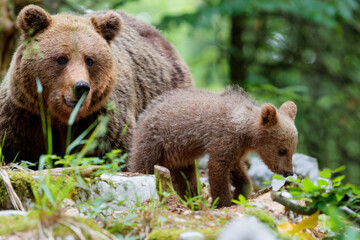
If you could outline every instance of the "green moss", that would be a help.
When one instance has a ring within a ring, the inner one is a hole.
[[[27,216],[9,216],[7,217],[0,217],[0,223],[7,223],[5,224],[0,224],[0,236],[14,233],[19,232],[36,229],[38,222],[38,220]]]
[[[206,237],[206,240],[215,240],[217,236],[219,233],[219,229],[214,229],[212,228],[210,229],[193,230],[189,229],[161,229],[152,231],[148,238],[148,240],[178,240],[180,235],[181,234],[185,232],[191,232],[193,231],[201,233]]]
[[[35,190],[36,189],[38,188],[38,184],[31,175],[23,172],[17,171],[7,171],[11,182],[13,187],[15,191],[18,195],[21,201],[24,203],[25,199],[29,198],[33,199],[34,197],[32,191],[32,186]],[[12,209],[12,205],[8,194],[6,188],[1,179],[0,180],[0,209]]]
[[[268,213],[259,209],[254,208],[250,208],[248,209],[244,209],[243,212],[245,214],[252,215],[256,217],[261,221],[269,226],[273,228],[276,228],[276,223],[272,216]]]
[[[0,236],[13,234],[20,232],[33,231],[38,229],[39,223],[39,218],[37,214],[26,216],[16,216],[0,217],[0,223],[8,223],[6,224],[0,224]],[[54,237],[64,237],[70,235],[76,236],[72,230],[68,227],[62,224],[56,223],[51,227]],[[95,231],[100,231],[100,229],[96,223],[93,219],[88,219],[77,217],[72,219],[76,221],[83,224]],[[91,239],[90,238],[86,229],[82,231],[84,235],[87,239]],[[66,221],[66,217],[62,220]]]
[[[30,174],[24,172],[16,171],[7,171],[11,182],[14,189],[23,204],[25,203],[26,199],[34,200],[34,197],[32,187],[36,192],[39,187],[39,182],[32,177],[39,175]],[[0,209],[13,209],[8,193],[5,186],[0,177]],[[75,200],[79,199],[86,192],[83,188],[75,187],[71,193],[71,199]],[[54,181],[61,176],[53,175]],[[67,179],[72,180],[69,178],[65,178],[65,182],[62,183],[65,185]],[[86,182],[94,181],[91,179],[86,178],[89,180]],[[68,177],[71,172],[69,172]],[[61,186],[58,187],[61,189]]]

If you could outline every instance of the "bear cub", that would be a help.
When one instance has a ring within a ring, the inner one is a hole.
[[[206,153],[210,156],[208,164],[211,193],[213,201],[219,197],[217,207],[223,207],[230,206],[232,198],[237,199],[240,193],[247,197],[251,194],[251,183],[246,171],[244,160],[249,152],[256,152],[273,172],[287,176],[292,174],[292,156],[296,150],[298,134],[294,122],[297,111],[296,103],[290,101],[284,102],[278,110],[272,104],[266,103],[259,107],[240,87],[227,88],[222,94],[201,90],[175,90],[164,94],[154,100],[140,116],[133,137],[130,153],[130,170],[134,172],[147,173],[154,173],[154,165],[162,165],[170,170],[172,182],[177,193],[182,197],[187,194],[196,195],[197,191],[195,166],[194,161]],[[235,187],[234,196],[231,196],[230,183]],[[189,194],[186,180],[191,188]],[[186,176],[185,180],[182,173]]]

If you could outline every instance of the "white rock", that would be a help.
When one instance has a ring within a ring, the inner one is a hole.
[[[179,240],[204,240],[205,238],[206,237],[202,234],[198,232],[185,232],[181,234],[180,233]]]
[[[16,210],[3,210],[5,211],[0,211],[0,217],[15,215],[18,215],[25,216],[29,213],[28,212]]]
[[[230,222],[220,234],[216,240],[276,240],[276,235],[270,228],[253,216],[241,216],[243,217],[238,217],[231,220]]]
[[[158,199],[156,188],[155,175],[137,176],[128,177],[121,173],[116,174],[102,174],[96,183],[91,186],[91,194],[90,199],[96,199],[103,196],[106,200],[99,207],[104,210],[102,215],[108,216],[114,213],[114,211],[123,211],[137,204],[140,204],[150,199]],[[118,205],[119,202],[122,202],[122,204]]]
[[[208,166],[209,156],[210,155],[206,154],[205,155],[199,158],[198,161],[198,169],[201,170],[207,171],[208,170]]]

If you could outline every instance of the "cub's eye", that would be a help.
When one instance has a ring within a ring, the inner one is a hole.
[[[57,58],[57,63],[62,66],[66,65],[68,63],[68,59],[65,57],[62,56]]]
[[[280,149],[279,148],[278,153],[280,156],[285,156],[287,154],[287,150],[285,149]]]
[[[56,60],[60,66],[65,66],[68,62],[69,60],[65,57],[58,57],[58,59],[56,59]]]
[[[93,65],[94,61],[90,58],[86,58],[85,61],[86,65],[91,67]]]

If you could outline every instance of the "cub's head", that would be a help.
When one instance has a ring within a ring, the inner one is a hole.
[[[78,114],[77,119],[83,118],[104,106],[115,84],[116,74],[115,61],[112,56],[110,45],[113,39],[119,34],[121,27],[121,19],[117,13],[111,11],[90,17],[66,15],[50,15],[40,7],[30,4],[19,13],[17,21],[18,25],[22,31],[22,39],[21,44],[16,53],[12,65],[14,65],[11,83],[12,96],[15,103],[35,113],[39,112],[38,95],[36,91],[36,78],[38,77],[43,86],[43,97],[45,107],[50,109],[53,116],[63,122],[67,122],[72,110],[83,94],[88,93]]]
[[[256,141],[254,149],[260,156],[266,165],[274,172],[285,176],[292,175],[293,171],[292,166],[292,157],[296,149],[298,140],[298,133],[294,123],[297,110],[296,103],[289,101],[287,101],[277,110],[274,105],[267,103],[262,105],[259,116],[258,116]]]

